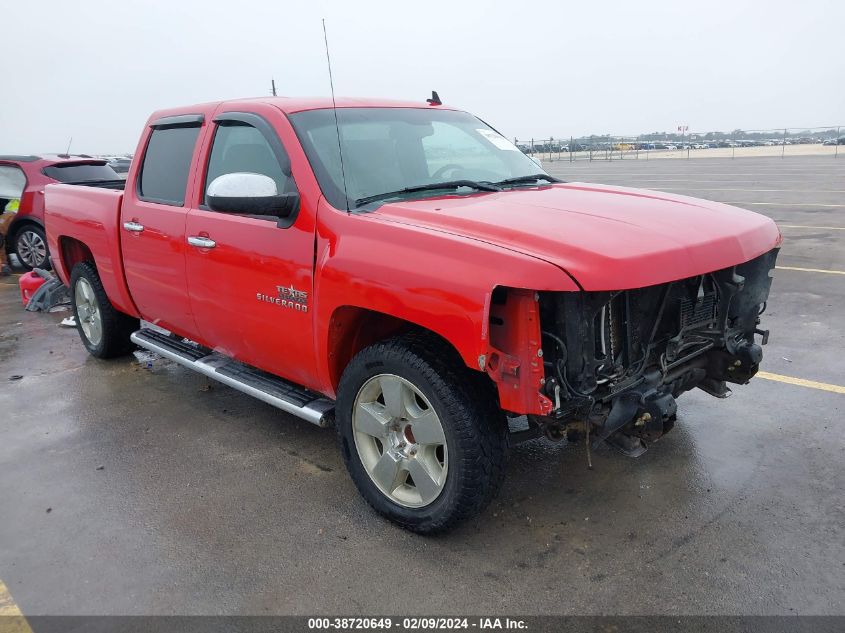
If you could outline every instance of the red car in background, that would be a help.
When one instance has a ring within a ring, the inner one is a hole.
[[[123,180],[106,161],[82,155],[0,155],[0,213],[10,200],[21,199],[16,219],[10,224],[5,241],[6,252],[16,254],[21,265],[27,269],[49,267],[49,254],[44,229],[44,186],[51,183],[89,184],[94,183],[107,187],[111,183],[122,188]]]

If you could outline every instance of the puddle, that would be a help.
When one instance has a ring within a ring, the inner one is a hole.
[[[164,360],[163,357],[153,352],[145,350],[135,350],[133,355],[141,366],[151,370],[159,363]]]

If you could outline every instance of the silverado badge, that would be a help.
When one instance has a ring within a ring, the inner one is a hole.
[[[308,293],[297,289],[292,285],[288,287],[282,286],[277,286],[278,296],[269,295],[259,292],[256,295],[257,300],[264,302],[270,303],[302,312],[308,312]]]

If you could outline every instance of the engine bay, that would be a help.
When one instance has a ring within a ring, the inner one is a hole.
[[[778,252],[777,248],[743,264],[694,277],[638,289],[597,292],[548,292],[539,294],[545,394],[555,404],[551,416],[532,416],[530,422],[553,439],[578,439],[585,433],[592,436],[595,447],[605,439],[627,454],[638,455],[674,425],[678,395],[696,387],[722,399],[731,393],[726,383],[744,384],[757,372],[769,332],[759,328],[771,285],[771,275]]]

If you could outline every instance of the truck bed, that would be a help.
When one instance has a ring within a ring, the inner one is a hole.
[[[50,184],[45,187],[45,226],[54,269],[63,283],[69,284],[72,267],[81,256],[76,244],[83,245],[89,259],[94,259],[106,292],[117,309],[131,315],[136,314],[136,309],[127,291],[120,248],[120,217],[125,181],[98,181],[87,184]]]

